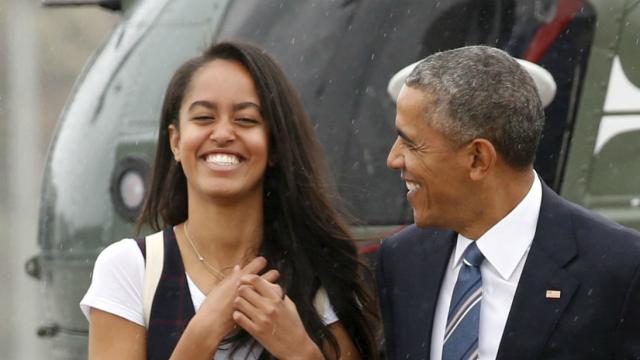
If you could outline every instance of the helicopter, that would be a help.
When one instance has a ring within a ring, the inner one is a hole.
[[[45,6],[98,5],[122,15],[111,35],[95,53],[79,77],[60,116],[48,156],[42,188],[38,235],[39,253],[26,263],[27,273],[41,281],[45,319],[37,334],[51,341],[53,359],[86,359],[88,325],[77,304],[89,285],[93,263],[99,252],[112,242],[134,235],[134,224],[144,201],[154,153],[162,94],[174,70],[185,60],[198,54],[212,42],[235,38],[258,44],[275,57],[299,91],[325,151],[338,190],[361,225],[353,227],[356,233],[369,236],[382,234],[412,222],[411,210],[405,200],[405,190],[395,173],[385,168],[385,157],[395,137],[395,104],[387,89],[398,70],[437,51],[477,44],[494,46],[546,69],[556,84],[555,96],[545,109],[546,121],[534,168],[544,181],[563,197],[594,210],[626,226],[640,229],[640,110],[640,0],[334,0],[328,1],[172,0],[42,0]]]

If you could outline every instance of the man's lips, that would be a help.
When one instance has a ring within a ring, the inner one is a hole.
[[[405,184],[407,188],[410,192],[419,190],[421,187],[422,186],[418,183],[411,181],[405,180]]]
[[[406,187],[409,191],[410,192],[415,191],[420,189],[421,187],[420,183],[417,182],[411,178],[408,177],[403,174],[401,177],[402,179],[405,183]]]

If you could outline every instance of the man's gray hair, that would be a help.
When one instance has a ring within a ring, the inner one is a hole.
[[[479,137],[489,140],[506,163],[515,168],[523,168],[532,165],[544,123],[544,114],[539,96],[532,78],[513,58],[502,50],[485,46],[469,46],[433,54],[418,64],[406,80],[406,86],[423,90],[431,101],[426,108],[429,125],[442,132],[457,147]]]

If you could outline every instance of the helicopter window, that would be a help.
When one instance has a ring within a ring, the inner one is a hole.
[[[359,1],[305,2],[289,0],[277,2],[232,2],[220,26],[220,38],[241,37],[260,44],[276,57],[299,90],[325,149],[340,192],[350,205],[352,213],[369,224],[395,224],[411,222],[411,212],[405,200],[405,191],[396,174],[386,168],[384,161],[393,139],[388,135],[394,132],[395,105],[386,95],[386,83],[397,70],[432,53],[465,45],[484,44],[502,48],[514,56],[535,62],[551,72],[558,85],[557,97],[546,110],[547,121],[535,164],[538,172],[550,186],[556,187],[560,180],[556,174],[561,173],[563,158],[570,136],[573,115],[595,23],[595,13],[585,0],[505,0],[421,1],[368,2]]]
[[[502,1],[468,1],[458,2],[443,11],[427,30],[423,42],[422,55],[466,45],[482,44],[499,47],[516,57],[536,63],[550,72],[557,83],[557,92],[554,100],[545,110],[546,120],[540,145],[536,156],[535,169],[548,185],[557,190],[562,179],[557,175],[562,173],[564,159],[571,135],[574,113],[577,106],[576,100],[581,90],[581,84],[592,40],[596,17],[593,8],[587,1],[577,0],[538,0],[532,1],[504,0]]]
[[[111,182],[110,192],[116,211],[125,219],[129,221],[134,221],[137,217],[142,207],[147,190],[148,177],[150,167],[147,161],[139,157],[133,156],[127,156],[119,161],[114,170]]]

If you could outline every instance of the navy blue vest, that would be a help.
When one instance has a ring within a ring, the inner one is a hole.
[[[169,359],[174,350],[188,323],[195,314],[194,306],[192,301],[185,270],[172,226],[163,230],[164,252],[164,260],[162,273],[153,300],[147,332],[147,359],[154,360],[162,360]],[[146,262],[146,251],[145,238],[135,239]],[[263,351],[258,360],[272,359],[268,352]]]
[[[155,360],[168,359],[171,355],[188,323],[195,313],[181,256],[172,226],[163,231],[164,247],[164,262],[163,269],[153,301],[147,333],[147,358]],[[144,238],[136,240],[146,262],[146,248]]]

